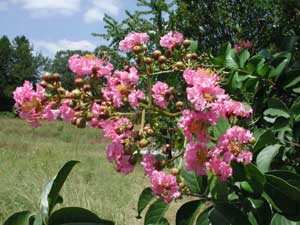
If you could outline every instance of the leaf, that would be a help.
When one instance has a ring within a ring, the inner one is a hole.
[[[229,49],[231,50],[229,51],[225,58],[224,67],[231,69],[238,69],[239,67],[239,66],[236,60],[236,54],[233,49]]]
[[[199,200],[194,200],[196,201],[191,201],[184,204],[179,208],[176,214],[176,225],[193,225],[195,221],[196,217],[199,212],[199,210],[202,205],[203,201]]]
[[[240,224],[247,225],[251,225],[247,218],[247,216],[242,213],[239,209],[230,204],[226,203],[217,203],[214,208],[213,208],[209,214],[209,219],[212,225],[242,225]]]
[[[289,114],[284,111],[280,109],[268,108],[270,109],[265,110],[263,114],[266,116],[279,117],[289,118],[290,116]]]
[[[281,215],[277,214],[275,214],[272,219],[271,224],[272,225],[300,225],[300,222],[296,222],[288,220],[288,219]]]
[[[285,67],[289,62],[289,59],[284,59],[280,64],[275,67],[277,68],[272,68],[269,74],[269,78],[275,78],[273,79],[277,80],[279,76],[280,76],[283,71]]]
[[[155,197],[153,196],[151,188],[147,187],[149,188],[145,188],[142,192],[139,197],[137,209],[138,214],[137,218],[141,218],[141,214],[142,212],[147,206]]]
[[[197,51],[198,47],[198,41],[192,40],[190,40],[190,47],[189,48],[190,52],[194,53],[195,52]]]
[[[230,125],[229,121],[222,118],[218,121],[218,122],[216,126],[213,126],[213,133],[214,137],[219,137],[220,135],[225,133],[230,126]]]
[[[265,200],[261,200],[261,198],[256,200],[257,199],[252,199],[250,198],[248,199],[251,204],[252,208],[251,210],[257,224],[262,225],[269,225],[272,218],[272,211],[269,203]]]
[[[266,131],[258,136],[256,143],[253,148],[253,151],[254,153],[260,151],[260,150],[268,145],[273,144],[275,141],[276,143],[276,138],[274,134],[273,134],[271,130],[266,130]]]
[[[209,218],[208,218],[210,210],[211,210],[211,207],[209,207],[207,208],[201,212],[200,213],[197,218],[196,224],[194,225],[207,225],[211,224],[209,222]]]
[[[88,224],[103,225],[114,225],[115,223],[111,221],[107,220],[101,219],[94,213],[86,209],[77,207],[65,207],[67,208],[62,208],[56,211],[50,216],[48,221],[48,225],[58,225],[73,224],[77,224],[79,223],[83,225],[83,224],[90,225]]]
[[[21,211],[23,212],[18,212],[12,215],[5,221],[3,225],[30,225],[31,218],[33,219],[34,214],[32,212],[28,211]]]
[[[201,193],[203,188],[202,189],[203,180],[204,178],[196,175],[195,171],[186,171],[186,170],[185,166],[181,171],[181,174],[184,179],[184,182],[189,189],[192,193]]]
[[[271,163],[273,159],[277,154],[278,153],[280,148],[281,148],[281,145],[277,144],[273,145],[271,145],[264,148],[258,155],[256,161],[257,166],[259,170],[263,173],[267,172],[269,170]]]
[[[269,171],[267,174],[275,176],[280,178],[284,180],[290,184],[300,189],[300,175],[297,174],[290,171],[284,170],[271,170],[273,171]]]
[[[240,53],[239,58],[239,64],[240,68],[244,68],[246,61],[249,59],[250,55],[249,51],[246,49],[245,49]]]
[[[147,211],[146,215],[145,216],[144,225],[156,224],[160,224],[163,220],[164,215],[169,207],[169,205],[165,203],[160,199],[158,199],[151,205]]]
[[[276,176],[267,174],[265,176],[267,181],[265,186],[265,190],[266,194],[270,197],[277,208],[281,210],[280,214],[282,214],[286,217],[291,220],[296,221],[300,220],[300,190],[286,181]]]
[[[299,122],[300,120],[300,98],[298,98],[298,100],[297,98],[291,107],[291,111],[293,114],[293,115],[295,122]]]
[[[46,221],[48,216],[50,215],[53,209],[56,204],[62,201],[62,197],[59,194],[60,191],[65,181],[72,169],[79,161],[68,161],[59,171],[55,177],[49,182],[43,190],[42,192],[41,199],[41,214],[43,218],[43,221]]]

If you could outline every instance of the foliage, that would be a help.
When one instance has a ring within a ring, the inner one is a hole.
[[[4,223],[4,225],[58,225],[79,223],[82,224],[109,225],[115,224],[112,221],[100,219],[97,215],[86,209],[77,207],[71,207],[61,208],[53,212],[52,212],[55,206],[63,202],[63,198],[59,194],[60,191],[65,181],[72,169],[79,161],[68,161],[59,171],[55,177],[44,187],[41,197],[40,206],[40,212],[36,214],[30,211],[26,211],[18,212],[10,216]]]

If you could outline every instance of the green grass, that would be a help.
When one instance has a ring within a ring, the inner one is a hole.
[[[66,182],[62,192],[64,199],[63,206],[78,206],[87,208],[98,214],[101,217],[115,221],[117,225],[128,225],[143,224],[144,221],[135,219],[136,213],[136,203],[140,192],[149,184],[147,179],[138,167],[134,173],[127,176],[122,175],[115,172],[113,164],[107,162],[105,158],[105,147],[107,143],[101,138],[101,134],[98,130],[89,128],[83,129],[78,129],[70,125],[60,122],[49,123],[45,122],[41,128],[35,129],[31,128],[26,122],[19,119],[4,118],[0,118],[0,225],[11,214],[15,212],[29,209],[35,211],[39,211],[39,199],[42,187],[53,177],[61,166],[67,161],[72,159],[82,161],[74,169]]]

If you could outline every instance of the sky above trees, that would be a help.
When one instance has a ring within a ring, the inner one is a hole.
[[[104,24],[102,20],[104,13],[109,14],[119,21],[125,17],[125,10],[132,12],[136,9],[136,0],[0,0],[0,36],[6,35],[10,38],[20,35],[25,35],[33,44],[35,51],[40,51],[45,55],[52,57],[59,50],[71,49],[72,50],[77,49],[93,51],[98,46],[105,43],[105,41],[91,35],[92,32],[100,33],[104,31]]]

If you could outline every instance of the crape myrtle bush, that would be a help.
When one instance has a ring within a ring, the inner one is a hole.
[[[107,160],[115,165],[116,171],[125,174],[131,173],[139,163],[152,185],[143,190],[138,201],[137,218],[141,218],[143,210],[147,208],[144,218],[144,224],[170,224],[164,216],[171,202],[187,198],[176,214],[176,225],[197,224],[250,224],[254,225],[271,224],[289,224],[300,219],[300,189],[299,162],[300,104],[298,96],[300,90],[299,67],[291,52],[274,53],[264,50],[250,57],[251,42],[247,40],[239,42],[233,49],[230,45],[224,45],[217,56],[196,52],[197,48],[196,42],[184,39],[182,34],[174,30],[162,36],[159,43],[163,50],[148,50],[147,45],[149,38],[146,33],[130,33],[119,44],[119,49],[124,52],[131,52],[132,57],[122,71],[115,71],[107,56],[101,60],[93,55],[73,55],[69,60],[69,67],[76,75],[74,82],[76,89],[68,92],[62,88],[59,74],[45,73],[41,82],[35,88],[28,81],[14,91],[15,106],[21,118],[25,119],[34,127],[40,126],[39,119],[55,120],[59,117],[81,128],[88,126],[103,130],[104,136],[110,139],[111,143],[106,148]],[[41,222],[47,224],[49,213]]]

